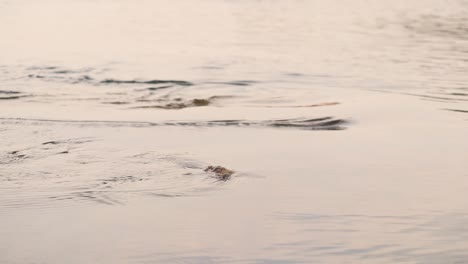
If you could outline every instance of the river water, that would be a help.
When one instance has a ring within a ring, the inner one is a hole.
[[[468,137],[468,0],[355,0],[351,1],[301,0],[150,0],[0,0],[0,263],[358,263],[468,263]],[[204,168],[221,165],[236,172],[223,180]]]

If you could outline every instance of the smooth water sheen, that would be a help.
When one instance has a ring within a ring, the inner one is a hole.
[[[42,263],[358,263],[468,263],[468,74],[468,0],[355,0],[351,1],[303,0],[173,0],[0,0],[0,264]],[[210,166],[223,166],[236,172],[225,180],[204,169]]]

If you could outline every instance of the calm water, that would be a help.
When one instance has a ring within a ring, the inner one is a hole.
[[[468,263],[468,137],[468,1],[456,0],[367,1],[187,0],[167,1],[91,0],[0,0],[0,263],[377,263]],[[236,172],[228,180],[220,180],[203,169],[220,164]]]

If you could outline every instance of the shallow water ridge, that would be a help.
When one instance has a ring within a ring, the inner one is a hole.
[[[314,1],[144,0],[140,1],[0,0],[0,216],[0,264],[38,263],[468,263],[468,205],[465,200],[468,181],[468,2],[462,0],[368,1]]]

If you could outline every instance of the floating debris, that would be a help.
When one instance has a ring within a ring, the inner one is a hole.
[[[217,178],[218,178],[221,180],[225,180],[229,179],[232,174],[234,174],[234,171],[227,169],[221,166],[208,166],[204,171],[206,172],[210,172],[215,174]]]
[[[192,105],[195,106],[208,106],[210,104],[210,100],[208,99],[193,99],[192,101]]]
[[[202,98],[197,98],[189,100],[184,100],[181,98],[168,99],[164,97],[159,98],[158,100],[167,103],[165,104],[151,105],[132,107],[132,109],[146,109],[151,108],[171,110],[177,110],[192,107],[200,107],[212,105],[216,101],[222,99],[231,98],[234,96],[212,96],[206,99]],[[140,99],[136,101],[143,102],[147,102],[152,100]]]
[[[170,110],[177,110],[192,107],[196,107],[207,106],[211,104],[210,99],[194,99],[190,101],[186,102],[181,102],[182,98],[177,98],[173,100],[176,102],[173,102],[162,105],[143,106],[135,107],[133,108],[154,108]]]

